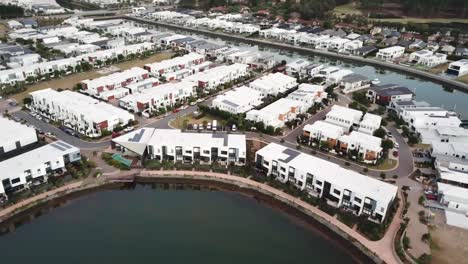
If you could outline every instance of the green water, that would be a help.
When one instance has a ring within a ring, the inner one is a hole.
[[[264,206],[253,199],[236,193],[183,190],[154,190],[147,187],[139,187],[134,190],[115,190],[99,192],[72,201],[18,228],[15,232],[0,236],[1,263],[101,263],[217,263],[266,263],[354,263],[349,255],[333,242],[316,233],[297,224],[284,214],[275,209]]]

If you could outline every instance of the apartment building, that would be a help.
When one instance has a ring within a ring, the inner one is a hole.
[[[340,208],[345,208],[351,211],[357,215],[369,216],[370,220],[380,223],[386,218],[389,210],[397,195],[398,187],[375,179],[341,167],[328,161],[273,143],[257,151],[255,159],[257,168],[264,171],[268,176],[272,176],[282,182],[290,182],[299,189],[307,191],[311,195],[328,200],[328,203]]]
[[[212,102],[212,107],[235,114],[244,113],[262,104],[262,98],[261,93],[257,91],[245,86],[241,86],[225,93],[217,96]]]
[[[112,132],[117,126],[126,126],[129,122],[134,120],[134,116],[126,111],[108,104],[79,93],[67,90],[62,92],[58,92],[50,88],[30,93],[32,101],[30,106],[31,110],[74,130],[88,137],[97,137],[101,136],[103,131],[108,131]]]
[[[363,162],[368,163],[375,164],[382,155],[383,154],[383,150],[381,146],[382,142],[382,139],[374,136],[357,131],[353,131],[348,135],[344,135],[340,137],[338,145],[339,151],[346,153],[355,153],[355,158],[359,160],[361,158]]]
[[[170,73],[189,68],[196,65],[203,63],[205,60],[205,56],[197,53],[190,53],[180,57],[176,57],[172,59],[166,60],[159,62],[145,65],[144,68],[150,72],[153,76],[158,77],[162,76],[164,74]]]
[[[185,100],[195,94],[196,83],[183,80],[180,82],[162,84],[155,87],[144,89],[137,93],[134,93],[119,99],[119,106],[125,109],[136,112],[142,112],[146,110],[153,111],[157,111],[161,108],[165,108],[168,106],[172,106],[177,103]]]
[[[303,103],[299,101],[286,98],[281,98],[273,103],[259,110],[254,109],[246,113],[246,119],[256,122],[263,122],[267,126],[271,126],[275,128],[280,128],[284,126],[286,121],[292,120],[296,118],[298,114],[305,113],[307,110],[307,106]]]
[[[147,70],[137,67],[133,67],[133,68],[125,70],[121,72],[114,73],[110,75],[99,77],[95,79],[89,80],[90,79],[81,81],[81,86],[83,91],[89,95],[98,96],[105,91],[109,91],[127,86],[127,85],[141,81],[149,78],[149,74]],[[116,97],[117,100],[120,97]]]
[[[2,131],[0,134],[0,159],[5,156],[20,150],[38,141],[37,135],[35,129],[9,119],[0,116],[0,127]]]
[[[361,111],[337,105],[334,105],[331,110],[331,111],[326,114],[326,118],[325,121],[336,125],[344,127],[346,132],[349,132],[353,126],[358,126],[360,122],[363,115]]]
[[[307,108],[309,108],[315,104],[320,103],[326,98],[327,98],[327,94],[325,91],[323,86],[319,85],[315,85],[304,83],[303,83],[298,86],[298,89],[294,91],[287,96],[288,99],[299,101],[305,104]]]
[[[291,77],[278,72],[276,73],[271,73],[267,75],[261,77],[255,80],[249,84],[249,87],[260,92],[262,96],[273,95],[277,95],[295,87],[298,85],[296,78]]]
[[[396,59],[404,55],[405,49],[404,47],[398,46],[393,46],[387,48],[381,49],[377,52],[376,57],[378,59],[389,61]]]
[[[302,142],[314,145],[318,145],[325,144],[321,142],[326,142],[328,148],[333,148],[337,145],[340,138],[346,131],[344,127],[343,127],[319,120],[311,124],[304,125],[302,137],[304,141]]]
[[[194,74],[184,79],[184,80],[191,81],[197,83],[198,88],[203,89],[214,89],[220,85],[235,81],[241,78],[246,77],[250,74],[248,70],[249,66],[245,64],[241,64],[235,63],[236,64],[218,66],[205,71]]]
[[[42,182],[47,181],[47,177],[52,176],[54,172],[60,173],[66,170],[65,166],[70,163],[76,162],[81,160],[80,149],[61,141],[57,141],[41,147],[40,147],[0,162],[0,171],[3,171],[0,175],[0,196],[6,196],[6,193],[21,189],[37,181]]]
[[[342,88],[343,93],[347,94],[358,91],[364,89],[366,89],[370,87],[370,83],[368,78],[365,76],[358,74],[353,73],[348,75],[347,75],[342,78],[341,79],[339,83],[340,84],[340,88]]]

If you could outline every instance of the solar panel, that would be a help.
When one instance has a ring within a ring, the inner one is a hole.
[[[129,141],[132,142],[139,142],[141,139],[145,131],[145,129],[141,129],[141,131],[140,131],[133,136],[133,138],[130,138]]]
[[[73,147],[69,145],[64,143],[65,142],[59,141],[55,142],[55,143],[67,149],[71,149]]]
[[[53,143],[49,145],[61,151],[65,151],[65,148],[62,147],[54,143]]]
[[[290,149],[285,149],[283,152],[283,154],[289,155],[285,158],[287,159],[280,159],[281,162],[287,163],[294,159],[295,158],[299,155],[300,155],[300,152]]]

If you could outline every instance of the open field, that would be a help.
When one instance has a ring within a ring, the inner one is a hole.
[[[448,68],[449,63],[447,62],[448,63],[441,64],[427,70],[427,71],[432,73],[435,74],[439,74],[445,72]]]
[[[356,3],[347,3],[349,4],[340,5],[335,7],[333,11],[334,14],[339,15],[363,15],[362,11],[356,8]]]
[[[77,73],[69,75],[59,79],[54,79],[47,81],[42,82],[28,86],[27,90],[23,92],[10,96],[11,98],[15,99],[18,103],[22,103],[23,99],[27,97],[30,92],[36,91],[48,88],[52,88],[56,89],[60,88],[65,89],[71,89],[78,83],[83,80],[92,79],[103,76],[99,70],[92,70],[92,71]],[[168,59],[174,54],[171,52],[161,52],[153,55],[145,59],[136,59],[112,65],[111,67],[117,67],[121,70],[125,70],[134,67],[141,67],[148,63],[152,63]]]
[[[173,128],[183,129],[184,127],[184,123],[187,124],[195,124],[199,125],[204,123],[203,122],[211,123],[213,120],[217,120],[219,127],[219,125],[223,126],[225,125],[225,121],[215,117],[208,114],[204,114],[203,116],[199,118],[195,118],[190,114],[187,115],[178,117],[172,121],[170,122],[170,126],[175,127]]]
[[[463,75],[465,76],[462,76],[456,79],[459,81],[464,83],[468,83],[468,75]]]
[[[468,258],[468,230],[450,226],[444,223],[445,219],[444,213],[441,211],[436,211],[436,225],[429,230],[432,238],[431,248],[432,254],[432,259],[431,263],[444,264],[461,263],[465,263]]]
[[[4,23],[0,23],[0,38],[5,38],[9,30],[8,26]]]

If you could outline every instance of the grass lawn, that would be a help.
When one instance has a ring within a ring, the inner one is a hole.
[[[22,104],[24,98],[26,98],[30,92],[41,90],[48,88],[59,89],[57,88],[68,89],[72,89],[75,85],[83,80],[92,79],[103,76],[102,74],[98,73],[98,70],[92,70],[87,72],[76,73],[57,79],[53,79],[49,81],[45,81],[35,84],[28,86],[26,91],[16,94],[9,96],[9,97],[14,99],[20,104]],[[168,59],[175,53],[169,52],[161,52],[163,53],[158,53],[151,56],[142,60],[140,59],[136,59],[112,65],[113,66],[117,67],[121,70],[125,70],[134,67],[141,67],[148,63],[158,62],[164,60]]]
[[[201,124],[205,121],[210,124],[213,120],[217,120],[218,126],[224,126],[226,122],[225,120],[220,120],[220,119],[208,114],[206,114],[199,118],[195,118],[190,114],[186,114],[188,115],[178,117],[172,121],[170,123],[171,126],[175,128],[182,129],[184,128],[184,121],[186,121],[186,124],[197,124],[197,125]]]
[[[346,14],[353,15],[363,15],[362,11],[357,8],[355,3],[348,3],[348,4],[336,6],[333,11],[334,14],[339,15],[348,15]]]
[[[393,159],[386,159],[383,163],[376,166],[369,167],[371,168],[369,169],[380,170],[389,170],[395,168],[397,165],[397,161]]]
[[[413,23],[450,23],[454,22],[461,23],[468,23],[468,19],[462,18],[424,18],[408,17],[404,17],[402,18],[398,18],[378,19],[374,19],[375,21],[382,22],[400,23],[404,24]]]
[[[445,72],[448,68],[449,63],[447,62],[448,63],[441,64],[436,66],[432,68],[427,69],[427,71],[432,73],[435,74],[439,74]]]
[[[465,83],[468,83],[468,75],[463,75],[465,76],[458,77],[457,80]]]

